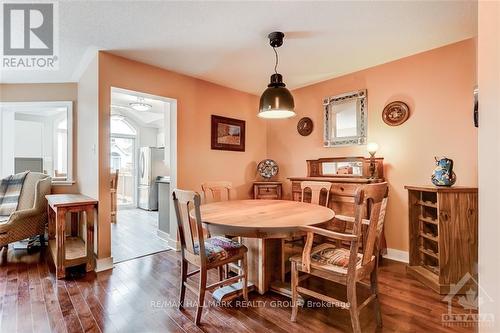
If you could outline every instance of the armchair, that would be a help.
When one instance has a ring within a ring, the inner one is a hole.
[[[50,194],[51,186],[51,178],[47,175],[41,173],[31,172],[27,174],[20,197],[17,210],[8,217],[4,219],[0,218],[0,246],[5,246],[10,243],[18,241],[41,234],[43,242],[43,235],[45,231],[45,227],[47,222],[47,202],[44,195]]]
[[[353,332],[361,332],[359,317],[360,310],[373,301],[375,305],[375,314],[378,326],[382,326],[382,320],[378,295],[378,283],[377,279],[379,244],[384,222],[384,215],[388,189],[387,183],[378,183],[364,186],[356,191],[355,200],[356,207],[352,234],[342,233],[313,226],[305,226],[300,229],[308,234],[302,255],[297,255],[290,258],[292,265],[291,287],[292,291],[292,313],[291,320],[296,321],[298,309],[298,294],[304,294],[334,304],[341,304],[342,308],[350,310]],[[314,276],[344,285],[347,291],[347,303],[301,286],[300,282],[312,276]],[[363,251],[359,253],[359,243],[362,236],[361,229],[364,222],[362,218],[363,212],[363,203],[366,199],[371,205],[370,218],[366,220],[368,229]],[[358,305],[356,293],[358,284],[370,288],[370,296]],[[320,235],[337,241],[334,243],[326,242],[313,247],[314,235]],[[339,246],[338,241],[350,243],[349,249]],[[364,284],[364,278],[369,278],[369,285]]]

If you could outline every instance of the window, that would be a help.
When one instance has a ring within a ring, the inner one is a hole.
[[[4,133],[0,139],[0,177],[28,170],[35,172],[42,172],[51,176],[54,182],[72,182],[72,102],[20,102],[18,103],[0,103],[0,132]]]
[[[117,135],[134,136],[138,133],[137,132],[133,126],[122,116],[118,115],[113,115],[111,116],[110,125],[110,130],[113,135]]]

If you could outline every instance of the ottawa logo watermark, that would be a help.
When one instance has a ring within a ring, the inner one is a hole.
[[[451,285],[449,294],[443,298],[443,302],[448,302],[448,312],[442,314],[442,325],[448,327],[458,326],[461,327],[489,327],[493,326],[495,319],[494,313],[478,313],[478,307],[493,301],[493,300],[472,275],[467,272],[457,284]],[[463,308],[463,311],[458,311],[453,309],[453,300],[456,298],[457,303]],[[465,294],[460,295],[460,291],[465,291]]]
[[[2,51],[0,67],[1,70],[57,70],[59,67],[59,51],[58,2],[4,2],[1,7],[0,17],[2,17],[2,21],[1,27],[3,31],[0,35],[2,47]]]

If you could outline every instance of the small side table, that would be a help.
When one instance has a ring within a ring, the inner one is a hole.
[[[48,202],[48,221],[49,249],[56,268],[56,277],[60,279],[65,277],[65,271],[67,267],[71,267],[86,264],[86,272],[91,271],[95,269],[94,248],[94,213],[97,209],[98,200],[83,195],[75,194],[59,194],[57,195],[47,195],[46,198]],[[86,232],[85,239],[82,235],[78,235],[80,229],[78,223],[80,219],[76,219],[71,218],[71,230],[70,235],[66,235],[66,219],[67,213],[73,214],[84,213],[85,218]]]
[[[259,181],[253,183],[254,200],[255,199],[280,200],[282,199],[282,182],[274,181]]]

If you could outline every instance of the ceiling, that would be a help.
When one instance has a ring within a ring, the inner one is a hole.
[[[106,50],[115,54],[259,95],[266,86],[274,65],[274,53],[268,44],[267,33],[277,30],[285,32],[285,43],[279,50],[281,64],[278,68],[289,88],[300,87],[472,37],[477,34],[477,1],[374,1],[314,2],[310,1],[234,2],[112,1],[59,1],[60,41],[60,71],[6,71],[0,74],[0,81],[7,83],[77,81],[90,56],[97,50]]]
[[[144,127],[164,128],[164,116],[168,107],[166,102],[152,98],[148,95],[129,91],[126,92],[121,89],[113,89],[111,96],[111,104],[112,114],[118,114],[133,120],[137,124]],[[153,107],[147,111],[139,111],[132,109],[129,105],[129,103],[136,102],[139,96],[140,97],[144,98],[144,103],[149,104]]]

